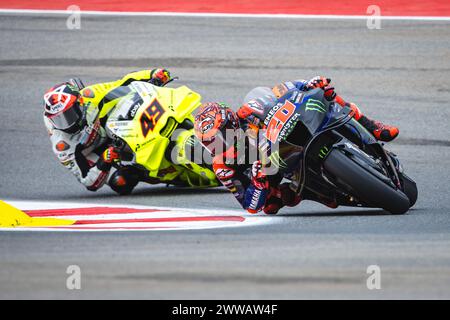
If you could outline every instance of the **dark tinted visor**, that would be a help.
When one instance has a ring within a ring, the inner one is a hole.
[[[82,112],[78,103],[74,104],[74,105],[60,113],[53,115],[49,115],[48,118],[52,123],[55,127],[56,129],[63,130],[67,129],[73,126],[79,122],[82,118]]]

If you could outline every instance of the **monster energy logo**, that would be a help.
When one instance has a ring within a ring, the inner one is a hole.
[[[191,136],[187,139],[186,144],[192,147],[194,147],[196,143],[194,136]]]
[[[280,156],[278,151],[277,151],[273,153],[269,156],[270,161],[277,167],[280,168],[287,168],[287,164]]]
[[[330,150],[329,150],[327,146],[323,146],[320,151],[319,153],[319,157],[322,159],[328,154]]]
[[[320,112],[321,113],[325,113],[326,111],[325,106],[321,101],[313,99],[309,99],[306,104],[305,111],[310,111],[308,110]]]

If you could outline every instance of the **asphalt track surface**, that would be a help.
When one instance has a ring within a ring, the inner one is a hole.
[[[416,206],[404,216],[392,216],[380,210],[341,208],[335,210],[307,201],[295,208],[283,209],[274,223],[251,227],[185,231],[77,233],[0,232],[0,298],[82,298],[225,299],[362,298],[377,299],[400,298],[450,298],[450,204],[449,195],[450,167],[450,108],[450,27],[449,22],[383,21],[381,30],[369,30],[363,20],[327,20],[136,17],[82,17],[81,30],[67,30],[65,16],[0,15],[0,199],[33,200],[61,200],[107,204],[136,204],[198,208],[239,209],[238,203],[223,188],[195,191],[174,188],[141,186],[131,196],[119,197],[106,187],[95,194],[84,190],[54,158],[42,120],[41,94],[49,87],[72,76],[80,76],[87,84],[119,78],[129,71],[156,66],[166,66],[186,84],[204,95],[204,100],[218,100],[237,105],[248,90],[257,85],[270,85],[279,81],[323,74],[331,77],[338,91],[345,97],[359,104],[369,116],[400,126],[401,136],[388,147],[398,154],[408,172],[418,183],[420,195]],[[82,272],[82,290],[66,290],[66,267],[72,264],[80,265]],[[370,264],[381,267],[381,290],[368,290],[366,269]]]

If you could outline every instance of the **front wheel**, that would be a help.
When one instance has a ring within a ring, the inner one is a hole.
[[[410,201],[410,207],[411,207],[416,203],[418,196],[418,191],[416,183],[409,177],[405,174],[404,173],[400,174],[400,176],[401,181],[402,179],[403,190],[405,194],[406,194]]]
[[[324,167],[326,171],[333,175],[338,183],[360,201],[372,207],[381,208],[394,214],[402,214],[408,211],[410,205],[410,201],[404,193],[396,189],[384,182],[347,156],[339,149],[333,149],[324,162]]]

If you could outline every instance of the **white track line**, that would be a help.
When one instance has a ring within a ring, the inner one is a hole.
[[[229,13],[205,13],[183,12],[129,12],[107,11],[86,11],[82,10],[78,12],[82,15],[120,16],[174,16],[187,17],[210,18],[270,18],[293,19],[330,19],[353,20],[366,20],[375,17],[371,15],[320,15],[298,14],[251,14]],[[24,9],[0,9],[0,14],[45,14],[70,15],[78,11],[62,10],[46,10]],[[379,19],[384,20],[405,20],[428,21],[450,21],[450,17],[446,16],[439,17],[433,16],[380,16]]]

